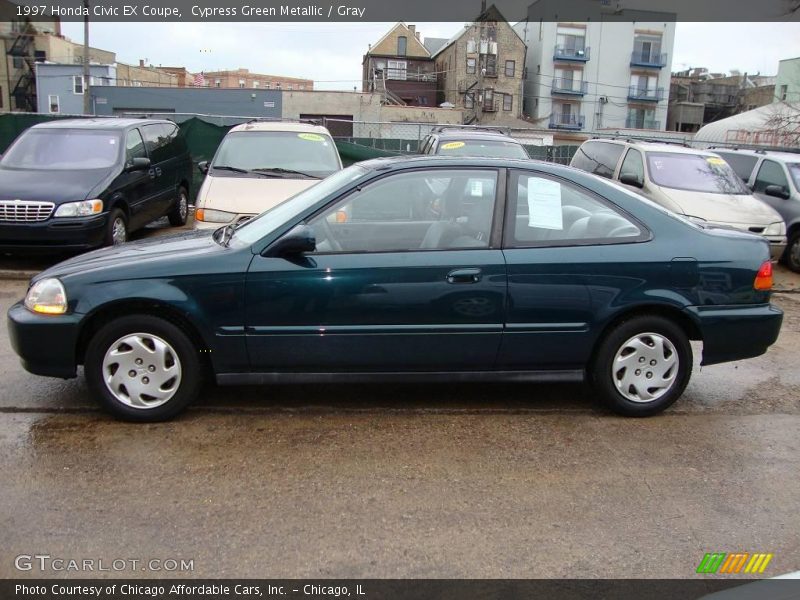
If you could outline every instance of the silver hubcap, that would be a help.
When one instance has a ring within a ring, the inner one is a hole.
[[[792,244],[789,249],[789,259],[795,268],[800,267],[800,238],[796,238]]]
[[[615,356],[612,365],[612,378],[619,392],[630,401],[641,403],[652,402],[667,393],[675,382],[679,368],[679,358],[675,347],[669,339],[657,333],[641,333],[631,338],[622,345]]]
[[[113,221],[112,232],[112,238],[113,244],[120,244],[125,242],[127,237],[126,225],[122,217],[118,217]]]
[[[151,409],[162,405],[170,400],[178,390],[181,382],[181,365],[177,354],[170,344],[158,337],[148,333],[133,333],[120,338],[110,346],[105,355],[102,368],[105,383],[108,389],[117,400],[126,405],[138,409]]]
[[[188,200],[184,192],[182,190],[179,194],[179,213],[182,220],[184,220],[187,218],[188,208]]]

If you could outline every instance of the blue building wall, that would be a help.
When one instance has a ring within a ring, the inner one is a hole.
[[[168,113],[191,113],[209,115],[224,115],[248,117],[281,118],[282,112],[282,99],[280,90],[202,88],[191,88],[125,87],[116,86],[112,87],[92,87],[91,91],[95,115],[120,115],[127,112]],[[171,118],[178,122],[192,115],[183,116],[176,114]]]
[[[39,113],[50,114],[50,96],[58,96],[59,113],[66,114],[83,114],[83,94],[75,94],[73,76],[83,76],[82,65],[74,64],[59,64],[37,63],[36,68],[37,105]],[[112,85],[116,78],[116,68],[111,65],[90,65],[90,75],[95,84]],[[100,85],[95,85],[95,89],[105,89]]]

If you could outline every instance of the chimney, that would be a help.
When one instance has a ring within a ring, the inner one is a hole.
[[[140,59],[139,62],[139,67],[145,67],[145,61],[142,59]]]
[[[409,31],[412,35],[416,36],[416,26],[412,24],[413,25],[408,25],[408,29]]]
[[[481,14],[485,13],[486,11],[486,0],[481,0]]]

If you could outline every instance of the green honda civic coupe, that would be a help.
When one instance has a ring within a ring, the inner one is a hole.
[[[778,337],[783,313],[769,302],[772,278],[768,244],[758,235],[694,224],[608,181],[571,168],[529,160],[473,158],[416,157],[374,160],[353,165],[243,224],[120,245],[69,259],[34,277],[25,298],[9,310],[9,333],[25,369],[38,375],[73,378],[81,365],[92,394],[111,414],[126,420],[153,421],[171,418],[197,398],[209,378],[222,385],[312,382],[505,380],[523,383],[589,380],[610,409],[627,416],[649,416],[666,409],[681,396],[692,374],[692,340],[702,341],[702,365],[761,356]]]

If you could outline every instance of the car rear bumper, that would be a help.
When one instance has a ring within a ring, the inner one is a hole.
[[[51,218],[45,221],[28,223],[10,222],[0,222],[0,250],[11,251],[42,250],[84,250],[101,246],[104,240],[108,215],[104,213],[93,217],[79,218]]]
[[[759,305],[727,306],[696,306],[687,308],[700,329],[703,341],[703,354],[702,365],[708,365],[760,356],[778,339],[784,313],[776,306],[769,304]]]
[[[76,352],[81,315],[70,314],[66,315],[40,315],[32,313],[19,302],[10,308],[8,314],[8,330],[12,348],[19,355],[24,368],[34,374],[54,377],[71,378],[76,376],[77,368]]]

